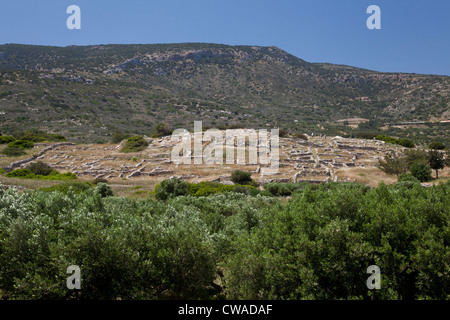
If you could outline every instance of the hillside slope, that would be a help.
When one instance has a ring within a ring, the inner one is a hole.
[[[104,141],[114,132],[126,132],[150,135],[155,123],[167,122],[174,128],[192,128],[194,120],[203,120],[204,127],[236,125],[255,128],[278,127],[299,131],[320,130],[327,132],[336,120],[354,117],[376,120],[381,124],[409,121],[439,121],[450,119],[450,77],[442,76],[376,72],[352,67],[328,64],[309,63],[275,47],[237,46],[197,43],[179,44],[129,45],[110,45],[55,47],[8,44],[0,46],[0,131],[8,133],[29,128],[38,128],[65,135],[75,141]]]

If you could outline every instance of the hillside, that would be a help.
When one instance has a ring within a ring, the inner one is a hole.
[[[156,123],[165,122],[176,128],[192,129],[194,120],[202,120],[205,127],[240,126],[250,128],[278,127],[294,131],[351,134],[353,129],[335,121],[355,117],[373,120],[377,128],[386,125],[390,133],[422,140],[437,139],[448,142],[449,124],[439,122],[450,118],[450,77],[444,76],[376,72],[352,67],[320,63],[309,63],[275,47],[237,46],[196,43],[180,44],[75,46],[63,47],[34,46],[10,44],[0,46],[0,131],[7,133],[30,128],[37,128],[64,135],[75,142],[105,142],[114,131],[150,135]],[[406,121],[413,122],[417,121],[426,122],[421,127],[402,129],[389,126]]]

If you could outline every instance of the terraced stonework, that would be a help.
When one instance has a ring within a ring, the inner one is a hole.
[[[109,180],[122,179],[152,179],[161,180],[173,177],[178,177],[190,182],[209,181],[218,181],[229,183],[232,170],[238,169],[252,172],[253,179],[260,183],[273,182],[298,182],[349,181],[344,177],[339,177],[335,171],[344,168],[361,167],[365,168],[376,167],[379,160],[392,151],[397,153],[403,151],[402,147],[387,145],[382,141],[353,139],[338,137],[308,137],[308,141],[292,138],[280,138],[279,167],[277,174],[264,175],[260,169],[269,165],[253,164],[182,164],[176,165],[171,159],[171,150],[178,143],[169,137],[157,139],[148,139],[150,146],[144,151],[136,153],[125,153],[119,152],[124,142],[118,145],[108,144],[89,144],[84,145],[64,144],[49,148],[38,156],[25,163],[21,163],[19,167],[24,167],[35,161],[43,161],[62,172],[71,171],[81,178],[104,178]],[[249,153],[249,146],[239,145],[234,148],[246,148]]]

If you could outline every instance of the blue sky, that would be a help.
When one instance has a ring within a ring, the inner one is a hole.
[[[102,0],[12,0],[2,2],[0,13],[0,44],[15,43],[64,46],[69,45],[194,42],[208,42],[235,45],[249,45],[276,46],[308,62],[329,62],[388,72],[403,72],[450,75],[450,1],[446,0],[284,0],[188,0],[130,0],[124,1]],[[81,8],[81,30],[68,30],[65,22],[69,16],[66,12],[67,7],[74,4]],[[373,4],[381,7],[381,30],[369,30],[366,26],[366,21],[369,16],[366,12],[367,7]]]

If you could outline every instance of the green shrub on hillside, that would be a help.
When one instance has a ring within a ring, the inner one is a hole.
[[[235,184],[246,185],[250,185],[253,183],[254,183],[251,177],[251,174],[252,173],[239,170],[236,170],[232,172],[231,177],[231,181],[235,183]]]
[[[398,139],[398,144],[404,147],[409,148],[414,148],[415,146],[415,144],[413,140],[404,138],[400,138],[402,139]]]
[[[43,131],[36,129],[30,129],[30,130],[22,132],[17,133],[14,135],[17,140],[24,140],[34,142],[42,142],[46,141],[55,142],[60,142],[67,141],[65,137],[61,135],[57,134],[49,134]]]
[[[93,185],[89,183],[77,181],[67,181],[53,186],[39,189],[41,191],[49,192],[58,191],[62,193],[66,193],[70,190],[71,190],[75,193],[79,193],[90,189],[94,186]]]
[[[178,178],[170,178],[172,179],[167,179],[163,181],[155,187],[155,195],[156,199],[161,200],[166,200],[178,196],[187,195],[189,191],[189,187],[187,183]]]
[[[384,141],[387,143],[396,144],[398,144],[398,139],[388,136],[382,134],[375,136],[375,139],[379,140]]]
[[[37,175],[28,169],[16,169],[6,174],[6,177],[17,178],[29,179],[50,180],[70,180],[77,179],[77,176],[73,173],[69,172],[65,173],[60,173],[56,170],[52,170],[48,175]]]
[[[197,183],[188,183],[176,178],[171,178],[163,181],[155,187],[155,197],[159,200],[165,200],[181,196],[189,195],[193,197],[205,197],[219,193],[230,192],[248,194],[255,196],[261,194],[261,191],[250,185],[228,185],[217,182],[206,181]]]
[[[387,142],[385,143],[397,144],[407,148],[414,148],[415,144],[413,140],[405,138],[401,138],[399,139],[381,134],[375,137],[375,139],[383,141]]]
[[[428,163],[429,161],[429,155],[427,151],[418,149],[414,149],[410,150],[406,150],[405,154],[405,158],[407,163],[408,168],[410,168],[413,163],[417,162]]]
[[[443,150],[445,149],[445,145],[442,142],[434,141],[430,143],[428,147],[431,149],[436,150]]]
[[[110,142],[115,144],[120,142],[131,137],[129,134],[123,133],[116,133],[112,135]]]
[[[410,182],[418,183],[421,181],[414,176],[414,175],[408,173],[404,173],[400,175],[398,179],[399,182],[409,181]]]
[[[189,184],[189,194],[195,197],[208,196],[214,194],[226,192],[234,192],[239,193],[250,194],[250,190],[255,190],[255,187],[247,185],[228,185],[217,182],[202,182],[194,184]],[[257,192],[253,192],[253,196],[259,193]]]
[[[26,154],[25,150],[21,148],[9,147],[8,145],[7,147],[3,149],[1,153],[9,157],[18,157]]]
[[[113,196],[113,192],[111,187],[110,185],[106,183],[101,182],[97,184],[95,188],[95,192],[99,194],[102,198],[105,197]]]
[[[378,132],[374,131],[356,131],[353,135],[353,137],[363,139],[372,139],[378,136],[379,134]]]
[[[30,141],[24,140],[16,140],[9,143],[8,142],[8,147],[11,148],[30,149],[34,147],[34,143]]]
[[[0,136],[0,144],[7,144],[16,140],[14,137],[8,136]]]
[[[41,161],[37,161],[30,164],[27,168],[29,170],[36,175],[41,175],[46,176],[50,175],[53,170],[49,165]]]
[[[172,131],[169,125],[165,123],[157,123],[154,128],[153,135],[152,133],[152,138],[157,138],[171,135]]]
[[[122,146],[121,152],[129,153],[132,152],[139,152],[145,150],[149,145],[149,143],[141,136],[134,136],[129,138],[123,147]]]
[[[268,183],[264,185],[264,189],[268,191],[271,195],[276,196],[282,196],[284,197],[292,195],[292,193],[304,187],[304,184],[298,183]]]
[[[417,162],[412,164],[410,170],[411,174],[415,177],[421,182],[427,182],[431,180],[432,179],[431,174],[431,169],[429,165],[421,162]]]

